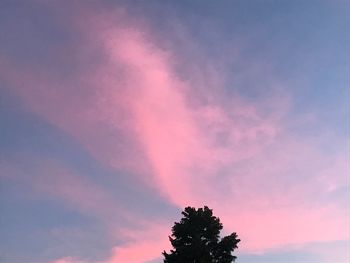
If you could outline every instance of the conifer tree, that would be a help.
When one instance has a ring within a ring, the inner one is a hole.
[[[204,208],[200,208],[197,210],[193,207],[186,207],[182,213],[183,217],[180,222],[176,222],[172,228],[172,234],[169,239],[173,247],[169,254],[164,251],[164,263],[230,263],[235,261],[236,257],[231,254],[237,247],[239,240],[236,233],[220,238],[219,234],[223,227],[218,217],[213,216],[213,211],[206,206]]]

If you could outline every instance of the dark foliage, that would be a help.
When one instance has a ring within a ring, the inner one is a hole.
[[[213,216],[212,210],[205,206],[204,208],[200,208],[197,210],[192,207],[186,207],[182,213],[183,217],[180,222],[176,222],[172,229],[172,235],[169,239],[174,249],[171,250],[169,254],[164,251],[164,263],[230,263],[235,261],[236,257],[231,254],[237,247],[238,242],[240,241],[237,237],[236,233],[220,238],[219,234],[223,227],[219,218]]]

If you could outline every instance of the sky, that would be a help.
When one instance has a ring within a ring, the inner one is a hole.
[[[180,220],[182,208],[210,206],[223,224],[223,235],[236,232],[241,241],[235,254],[239,263],[287,262],[302,263],[350,262],[350,209],[348,201],[350,197],[349,158],[350,2],[346,0],[294,0],[211,1],[189,0],[73,1],[1,0],[0,5],[0,262],[8,263],[162,263],[161,252],[170,249],[169,237],[174,222]]]

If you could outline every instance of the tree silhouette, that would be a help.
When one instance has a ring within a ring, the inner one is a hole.
[[[163,252],[164,258],[164,263],[230,263],[235,261],[236,257],[231,254],[237,247],[238,242],[241,242],[236,233],[233,233],[220,239],[219,234],[223,227],[219,218],[213,216],[212,210],[205,206],[204,208],[200,208],[197,210],[193,207],[186,207],[182,213],[183,217],[180,222],[176,222],[172,228],[172,234],[169,239],[174,249],[170,250],[170,253]]]

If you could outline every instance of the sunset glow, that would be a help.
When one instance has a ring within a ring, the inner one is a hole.
[[[6,263],[162,263],[161,251],[170,249],[168,237],[173,223],[181,218],[180,212],[186,206],[209,206],[221,220],[227,233],[236,232],[241,240],[236,254],[238,263],[280,262],[313,263],[325,262],[345,263],[350,261],[350,237],[349,102],[350,2],[340,0],[318,1],[196,1],[111,1],[5,1],[0,4],[0,237],[0,261]]]

